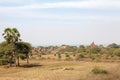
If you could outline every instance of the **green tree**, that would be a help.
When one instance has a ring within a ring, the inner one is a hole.
[[[100,53],[101,49],[99,47],[95,46],[96,47],[91,47],[90,51],[92,52],[90,53],[96,54]]]
[[[16,45],[16,54],[17,52],[16,57],[12,55],[13,56],[13,60],[14,58],[17,62],[17,66],[19,66],[20,65],[19,60],[20,59],[25,60],[23,59],[27,59],[27,63],[28,63],[29,53],[31,50],[32,49],[31,44],[30,44],[26,42],[18,42]],[[13,52],[14,48],[13,44],[7,44],[7,42],[4,42],[0,43],[0,57],[4,59],[5,56],[5,59],[8,59],[9,55],[10,57],[12,52]],[[11,61],[13,61],[12,59]]]
[[[86,52],[85,46],[84,45],[80,45],[78,49],[77,48],[77,53]]]
[[[13,47],[13,48],[12,52],[8,53],[10,54],[9,57],[10,66],[12,65],[12,61],[14,57],[15,58],[17,54],[16,54],[15,50],[16,51],[15,47],[16,49],[16,45],[20,40],[20,35],[19,31],[15,28],[6,28],[4,31],[3,36],[7,43],[7,44],[11,44]]]
[[[113,48],[120,48],[120,45],[115,44],[117,43],[113,43],[109,45],[106,47]]]
[[[58,56],[59,61],[60,60],[62,56],[61,57],[61,53],[58,52],[57,54]]]
[[[29,54],[32,48],[31,44],[30,44],[26,42],[20,42],[16,44],[16,48],[17,56],[17,65],[19,66],[20,65],[19,61],[20,57],[22,60],[27,59],[27,63],[29,63],[28,58],[29,58]]]
[[[11,57],[13,57],[13,55],[11,55],[13,51],[14,47],[13,49],[13,44],[7,44],[6,42],[2,42],[1,44],[0,42],[0,59],[7,59],[9,63],[13,63],[11,62],[13,61]]]

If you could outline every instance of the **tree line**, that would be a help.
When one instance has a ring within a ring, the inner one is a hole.
[[[49,47],[40,46],[34,49],[33,51],[34,55],[36,53],[39,57],[43,58],[45,58],[41,56],[43,55],[44,57],[44,55],[51,54],[55,55],[55,56],[59,58],[57,59],[62,59],[62,55],[66,55],[65,56],[67,60],[70,59],[71,61],[72,57],[75,57],[76,60],[86,59],[97,60],[120,60],[120,45],[119,45],[115,43],[110,44],[107,46],[99,45],[95,45],[94,41],[92,44],[85,46],[86,45],[74,46],[67,45],[57,46],[47,46]]]

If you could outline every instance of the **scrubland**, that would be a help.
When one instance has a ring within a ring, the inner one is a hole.
[[[120,80],[120,63],[118,62],[102,62],[82,61],[66,61],[50,60],[30,60],[29,66],[28,64],[27,66],[25,61],[21,61],[21,66],[19,67],[14,67],[0,66],[0,80]],[[107,71],[109,73],[105,74],[96,74],[92,73],[92,69],[96,68],[94,67],[98,67]]]

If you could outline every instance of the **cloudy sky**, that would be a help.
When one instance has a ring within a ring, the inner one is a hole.
[[[7,27],[15,27],[20,31],[22,40],[25,41],[29,42],[33,45],[35,46],[42,45],[58,45],[65,44],[74,45],[85,44],[89,44],[93,41],[97,44],[109,44],[114,42],[120,44],[120,0],[0,0],[0,41],[1,43],[4,39],[2,38],[2,34],[3,30]]]

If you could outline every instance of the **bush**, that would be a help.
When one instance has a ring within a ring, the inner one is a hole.
[[[77,53],[76,56],[76,60],[80,60],[81,58],[85,58],[85,53],[83,52],[81,53]]]
[[[66,58],[69,58],[70,56],[67,52],[65,55]]]
[[[62,57],[60,53],[58,53],[58,59],[62,59],[60,58]]]
[[[47,54],[43,52],[41,52],[38,54],[45,55]]]
[[[108,71],[101,69],[97,67],[96,66],[93,70],[92,68],[92,73],[97,74],[108,74]]]
[[[70,59],[70,54],[67,53],[65,54],[66,60],[70,60],[71,58]]]
[[[97,62],[101,61],[101,56],[98,54],[93,54],[90,58],[93,60],[91,61],[96,61]]]
[[[80,53],[79,56],[80,58],[84,58],[85,57],[83,53]]]
[[[0,65],[7,65],[8,64],[8,60],[6,59],[0,59]]]
[[[85,56],[85,54],[83,53],[78,53],[76,57],[79,59],[80,58],[84,58]]]
[[[120,57],[120,49],[117,49],[113,52],[116,56]]]

